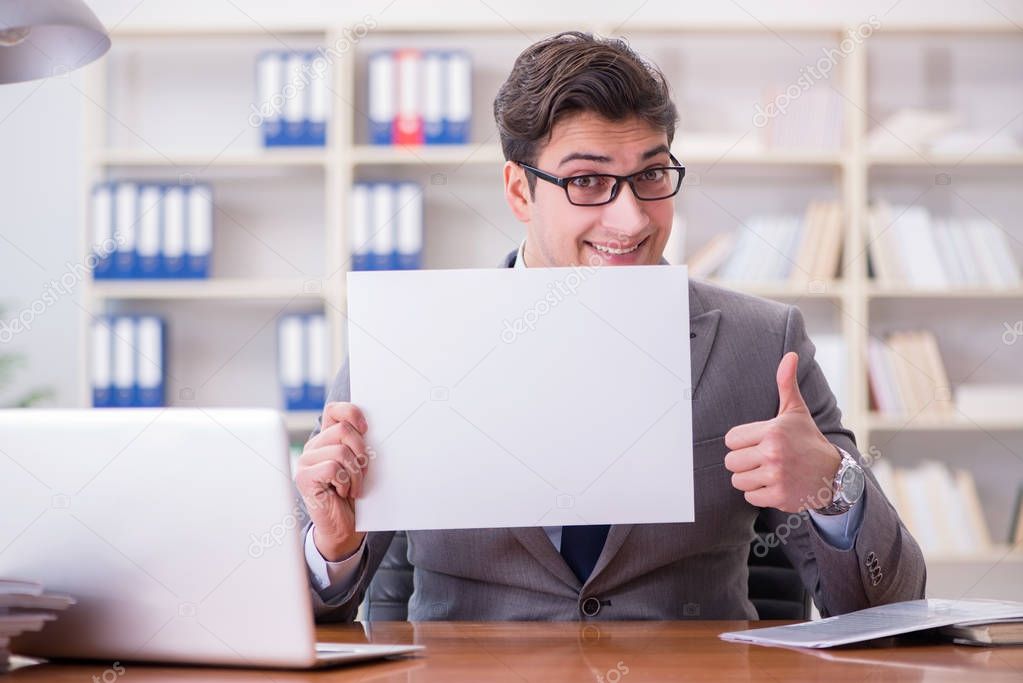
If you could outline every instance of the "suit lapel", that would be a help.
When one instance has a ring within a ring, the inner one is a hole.
[[[509,529],[511,532],[530,554],[559,579],[575,590],[581,589],[581,584],[551,541],[542,527],[521,527]],[[614,530],[613,526],[608,537]]]

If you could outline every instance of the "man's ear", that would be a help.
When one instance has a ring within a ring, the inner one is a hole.
[[[522,222],[527,223],[531,220],[532,202],[525,170],[514,162],[506,161],[503,170],[505,197],[509,206],[517,218]]]

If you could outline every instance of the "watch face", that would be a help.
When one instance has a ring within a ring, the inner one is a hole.
[[[854,502],[858,501],[862,494],[865,484],[863,472],[857,467],[849,467],[843,474],[841,481],[841,493],[843,498],[849,502]]]

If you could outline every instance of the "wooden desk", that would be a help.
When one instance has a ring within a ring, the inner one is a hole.
[[[651,681],[823,681],[952,681],[966,683],[982,680],[1023,682],[1023,648],[999,649],[943,645],[901,645],[897,647],[847,649],[839,651],[801,651],[727,643],[717,638],[720,632],[750,627],[747,622],[689,622],[545,623],[375,623],[365,629],[359,625],[320,627],[319,640],[341,642],[416,643],[428,646],[426,654],[402,660],[309,672],[286,672],[267,670],[239,670],[124,664],[124,675],[104,674],[107,666],[78,664],[26,666],[0,678],[5,683],[25,681],[103,681],[107,683],[169,683],[173,681],[290,681],[461,682],[583,681],[609,683]],[[785,622],[760,622],[755,626]]]

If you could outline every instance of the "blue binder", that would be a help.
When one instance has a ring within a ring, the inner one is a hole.
[[[352,190],[351,201],[349,241],[351,257],[352,270],[361,271],[370,269],[372,265],[371,260],[372,233],[371,185],[367,183],[355,183]]]
[[[187,216],[186,261],[183,276],[200,279],[208,277],[212,250],[213,214],[212,188],[207,184],[198,184],[187,188],[186,194]]]
[[[185,277],[187,273],[186,259],[187,225],[187,196],[185,187],[174,184],[165,187],[163,198],[163,227],[161,247],[162,263],[162,277],[172,279]]]
[[[368,62],[368,89],[369,136],[371,144],[382,145],[391,145],[393,138],[393,130],[394,120],[397,113],[397,66],[394,54],[390,51],[380,51],[370,55]]]
[[[115,405],[113,390],[112,373],[112,345],[111,320],[101,315],[93,321],[91,331],[91,357],[92,361],[90,371],[92,390],[92,405],[97,408],[110,407]]]
[[[129,279],[136,276],[136,241],[138,213],[138,189],[136,184],[131,182],[118,182],[114,188],[114,233],[117,246],[113,256],[114,260],[113,271],[115,277],[121,279]]]
[[[304,323],[302,317],[295,315],[288,315],[280,318],[278,325],[278,372],[285,409],[290,411],[303,409],[305,405],[305,364]]]
[[[162,201],[163,191],[162,186],[153,184],[147,184],[139,186],[139,213],[137,237],[137,277],[144,279],[154,279],[162,276]]]
[[[114,232],[114,208],[113,185],[109,183],[99,183],[93,188],[92,199],[92,241],[93,245],[92,259],[94,259],[93,274],[94,279],[101,280],[112,279],[114,275],[114,253],[116,249],[116,242]]]
[[[257,101],[250,116],[250,123],[259,123],[265,148],[286,144],[282,118],[284,74],[284,65],[281,51],[268,50],[260,53],[256,63],[256,83]]]
[[[134,321],[136,329],[135,394],[136,405],[140,407],[160,407],[164,405],[164,354],[165,350],[163,321],[155,316],[139,316]]]
[[[111,327],[112,335],[112,355],[113,405],[120,407],[133,407],[137,405],[137,373],[135,348],[137,344],[135,334],[136,328],[133,318],[126,316],[118,316],[113,318]]]

